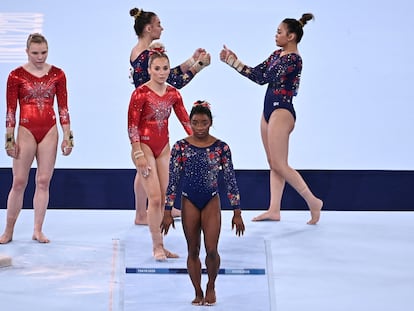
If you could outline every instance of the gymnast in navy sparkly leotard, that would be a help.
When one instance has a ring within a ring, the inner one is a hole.
[[[191,304],[198,305],[212,305],[216,303],[215,282],[220,266],[220,256],[218,252],[218,244],[221,228],[221,210],[218,189],[219,180],[218,175],[222,170],[227,190],[227,196],[233,208],[232,228],[236,228],[236,235],[240,236],[244,233],[245,227],[241,216],[239,192],[232,163],[230,148],[226,143],[210,135],[209,130],[212,124],[212,117],[209,104],[204,101],[197,101],[190,112],[190,122],[193,133],[192,135],[175,143],[171,151],[169,183],[167,191],[164,215],[160,230],[167,235],[170,226],[174,226],[174,221],[171,215],[171,209],[175,200],[179,185],[182,185],[182,225],[186,239],[188,252],[187,263],[187,269],[195,291],[195,297]],[[201,244],[201,234],[203,232],[206,255],[205,262],[207,270],[208,280],[205,295],[201,287],[201,262],[199,257]]]
[[[299,173],[288,165],[289,137],[295,126],[296,116],[292,101],[294,96],[297,95],[302,69],[302,59],[298,51],[298,45],[303,35],[303,28],[309,20],[314,18],[313,14],[305,12],[300,19],[286,18],[279,24],[275,38],[276,44],[280,49],[276,50],[263,62],[255,67],[247,66],[240,61],[234,52],[225,46],[220,53],[220,59],[235,69],[242,75],[259,84],[268,84],[264,100],[263,115],[261,121],[261,136],[270,168],[270,180],[271,192],[270,205],[267,211],[254,218],[253,221],[271,220],[280,221],[280,208],[284,186],[287,182],[299,193],[306,202],[310,210],[311,218],[307,224],[316,224],[319,220],[323,202],[313,194]]]
[[[176,190],[180,181],[182,186],[182,195],[194,204],[198,209],[203,209],[212,198],[218,194],[218,177],[221,170],[227,185],[227,196],[233,208],[239,208],[240,197],[233,169],[230,148],[224,141],[217,140],[209,146],[205,147],[198,147],[189,143],[186,139],[182,139],[174,145],[171,152],[169,185],[167,190],[166,205],[167,210],[172,208],[176,197]]]
[[[295,53],[291,53],[281,56],[282,49],[278,49],[271,54],[264,62],[253,68],[246,66],[242,69],[240,73],[251,80],[261,85],[268,84],[265,96],[263,112],[264,119],[268,122],[273,111],[277,109],[286,109],[291,112],[292,116],[296,119],[296,115],[292,101],[294,96],[296,96],[298,91],[302,66],[302,60],[301,56]]]

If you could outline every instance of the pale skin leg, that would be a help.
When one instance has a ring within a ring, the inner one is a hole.
[[[263,141],[271,171],[271,204],[268,211],[254,218],[255,221],[264,220],[280,220],[280,206],[281,196],[283,192],[284,181],[287,181],[305,200],[310,210],[311,218],[307,223],[310,224],[316,224],[319,220],[323,201],[314,196],[299,173],[288,165],[288,153],[289,137],[294,128],[294,118],[288,110],[284,109],[276,109],[272,114],[267,125],[262,116],[261,126]]]
[[[151,168],[149,176],[141,179],[143,186],[148,197],[148,204],[147,217],[149,228],[153,242],[153,254],[155,259],[161,261],[167,258],[175,258],[179,256],[170,252],[164,248],[160,225],[164,214],[165,194],[168,184],[170,150],[169,145],[165,147],[159,156],[155,159],[151,150],[147,145],[141,143],[141,146],[149,165]]]
[[[36,176],[36,187],[34,199],[33,198],[34,214],[35,214],[33,239],[46,244],[49,241],[42,231],[43,223],[48,203],[49,193],[49,186],[54,167],[56,157],[58,136],[56,126],[54,126],[45,137],[42,142],[38,145],[30,132],[25,127],[19,127],[17,139],[17,143],[20,147],[18,158],[13,160],[13,183],[8,197],[7,206],[7,214],[6,227],[2,236],[0,236],[0,244],[8,243],[12,240],[15,223],[22,208],[24,193],[26,187],[31,166],[36,155],[38,166]]]
[[[146,225],[148,224],[147,215],[147,196],[144,188],[142,185],[141,181],[142,177],[137,173],[134,180],[135,205],[136,214],[135,215],[135,224],[138,225]],[[173,207],[172,212],[172,216],[175,217],[180,217],[181,215],[181,211]]]
[[[220,265],[220,257],[218,251],[218,244],[221,227],[221,214],[219,196],[214,196],[202,210],[196,207],[186,198],[182,198],[182,220],[184,232],[186,238],[188,251],[187,263],[187,267],[189,275],[195,291],[195,297],[191,304],[199,305],[204,303],[210,305],[216,303],[215,285],[215,281],[217,277]],[[201,286],[201,261],[199,257],[201,244],[201,231],[203,231],[206,254],[205,262],[208,276],[208,280],[205,298]]]
[[[49,191],[50,183],[53,173],[56,160],[58,137],[58,133],[55,125],[48,133],[40,143],[38,144],[36,156],[37,164],[36,175],[35,179],[36,185],[33,202],[34,212],[34,225],[33,240],[36,240],[42,243],[48,243],[49,239],[43,234],[42,229],[49,200]]]
[[[147,217],[147,196],[144,188],[142,185],[140,176],[138,172],[137,173],[134,180],[135,205],[135,224],[138,225],[146,225],[148,224]]]

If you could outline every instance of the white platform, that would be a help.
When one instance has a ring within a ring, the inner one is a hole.
[[[217,304],[213,310],[266,310],[289,311],[304,310],[367,311],[410,310],[414,304],[414,212],[324,212],[320,224],[313,226],[306,225],[309,216],[307,212],[297,211],[283,211],[281,222],[250,222],[251,218],[259,213],[255,211],[243,211],[246,224],[246,237],[236,238],[230,228],[231,211],[224,211],[221,244],[222,267],[266,266],[265,276],[241,275],[219,275],[217,282]],[[44,229],[51,240],[51,244],[40,244],[31,240],[33,225],[33,210],[23,210],[16,226],[13,242],[6,245],[0,245],[0,253],[13,258],[13,266],[0,268],[0,310],[26,311],[35,309],[45,311],[86,310],[90,311],[115,310],[194,310],[189,301],[194,297],[188,275],[125,274],[126,265],[152,265],[147,226],[133,226],[134,211],[64,210],[49,209]],[[165,242],[167,247],[183,256],[178,260],[170,260],[165,264],[169,267],[184,267],[185,247],[179,220],[177,228],[168,235]],[[4,230],[5,212],[4,208],[0,212],[0,230]],[[253,301],[254,309],[245,301]],[[140,258],[141,262],[131,261],[135,258]],[[196,310],[203,310],[212,307],[201,307]]]

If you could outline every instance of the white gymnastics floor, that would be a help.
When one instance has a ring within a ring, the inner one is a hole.
[[[165,247],[180,254],[181,258],[159,263],[152,261],[148,227],[133,225],[134,211],[102,210],[59,210],[49,209],[44,228],[45,232],[51,240],[51,244],[40,244],[31,240],[33,221],[33,210],[23,210],[18,220],[13,241],[6,245],[0,245],[0,255],[11,256],[12,266],[0,268],[0,311],[24,311],[31,310],[54,311],[157,310],[222,310],[259,311],[263,310],[292,311],[323,311],[412,310],[414,302],[414,212],[343,212],[325,211],[319,224],[315,226],[306,225],[309,215],[304,211],[282,211],[282,222],[250,222],[260,211],[243,211],[246,227],[245,237],[237,238],[230,228],[231,211],[224,211],[220,250],[223,269],[216,282],[217,304],[212,307],[195,307],[190,304],[194,294],[188,275],[180,272],[185,271],[185,244],[180,221],[176,220],[176,230],[172,230],[165,240]],[[0,209],[0,230],[3,232],[6,210]]]

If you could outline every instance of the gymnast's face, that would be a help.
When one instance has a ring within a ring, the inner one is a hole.
[[[290,34],[288,31],[287,25],[286,24],[282,22],[278,27],[275,37],[276,43],[276,45],[283,48],[284,47],[288,44],[288,42],[292,40],[293,38],[293,34]]]
[[[149,33],[152,39],[155,40],[160,39],[162,31],[164,30],[161,24],[160,20],[158,16],[154,16],[152,19],[151,24],[148,25],[147,30]]]
[[[193,136],[199,139],[201,139],[205,138],[209,136],[209,128],[211,127],[212,123],[208,115],[204,114],[194,114],[191,119],[190,122],[193,133]]]
[[[34,43],[32,42],[26,50],[28,57],[28,62],[36,66],[43,65],[46,61],[48,54],[48,47],[46,43]]]
[[[148,69],[148,71],[152,81],[153,81],[160,84],[165,83],[168,77],[170,72],[170,68],[169,61],[167,57],[157,57],[153,59],[152,60]]]

